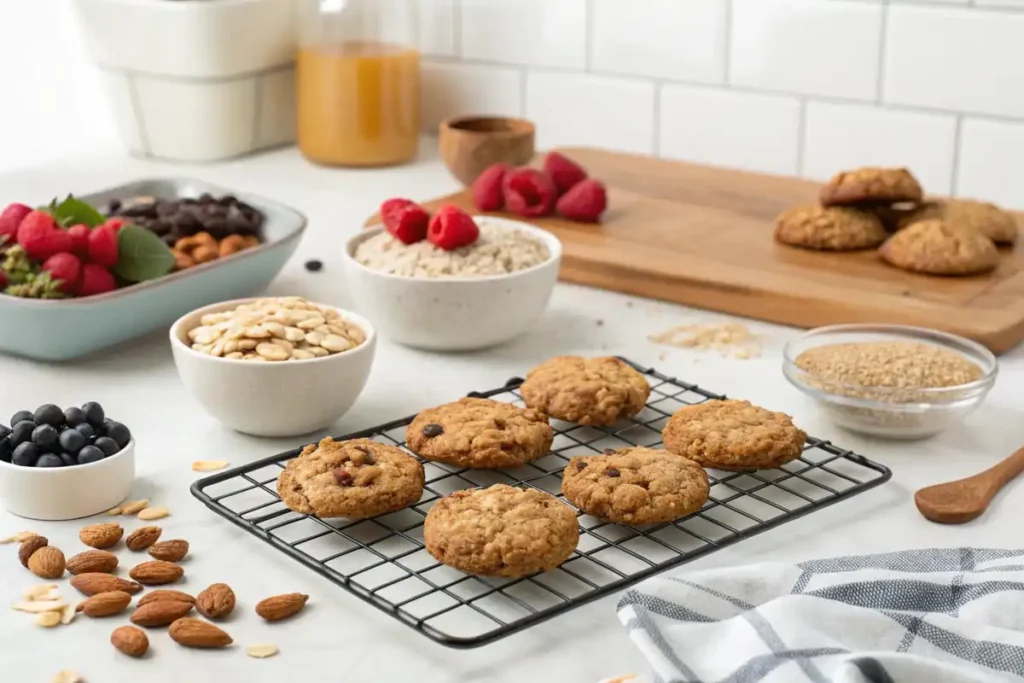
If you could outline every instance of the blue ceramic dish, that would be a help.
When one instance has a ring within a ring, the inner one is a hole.
[[[135,182],[81,197],[85,201],[102,208],[112,199],[148,196],[164,199],[196,197],[205,192],[215,195],[232,194],[265,214],[264,244],[228,257],[102,295],[78,299],[56,300],[34,300],[0,295],[0,352],[46,361],[63,361],[77,358],[169,325],[189,311],[220,301],[255,296],[268,286],[297,248],[307,222],[301,213],[284,205],[256,196],[236,192],[200,181],[180,179],[153,179]]]

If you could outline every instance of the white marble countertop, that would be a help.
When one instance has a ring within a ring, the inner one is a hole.
[[[151,634],[151,656],[139,662],[120,655],[108,643],[111,630],[125,619],[90,620],[80,617],[70,626],[45,631],[32,625],[30,616],[0,609],[4,681],[31,683],[47,681],[58,669],[73,668],[91,683],[126,681],[216,683],[286,680],[327,681],[451,681],[592,683],[609,676],[650,673],[614,615],[617,596],[605,598],[488,646],[468,651],[445,649],[356,598],[215,515],[189,494],[193,459],[226,459],[236,466],[297,446],[294,440],[261,440],[232,433],[204,414],[178,381],[164,331],[79,362],[56,366],[0,356],[0,416],[51,401],[64,406],[95,400],[132,428],[138,443],[138,479],[134,494],[171,508],[173,515],[161,522],[167,538],[182,537],[193,545],[183,589],[196,592],[216,580],[230,584],[239,596],[239,609],[226,625],[238,645],[223,652],[188,651],[173,644],[162,630]],[[330,430],[333,435],[371,426],[477,390],[496,386],[556,353],[617,353],[704,387],[789,412],[809,432],[889,465],[895,475],[889,484],[710,555],[689,566],[703,568],[770,559],[799,560],[818,556],[933,546],[1019,546],[1019,520],[1024,517],[1023,483],[1012,484],[983,518],[962,527],[940,527],[927,522],[913,509],[912,492],[922,486],[982,470],[1023,444],[1024,351],[1002,357],[1000,377],[986,404],[964,424],[931,441],[908,443],[879,442],[843,432],[827,422],[812,403],[787,384],[781,374],[781,346],[798,331],[750,322],[751,329],[764,337],[763,357],[749,360],[726,359],[713,352],[671,349],[651,344],[647,336],[678,324],[726,320],[725,316],[561,284],[534,332],[494,351],[438,356],[381,343],[369,384],[354,409]],[[242,191],[264,194],[297,207],[308,215],[312,224],[299,250],[269,291],[348,305],[338,254],[344,237],[355,231],[383,198],[396,195],[426,199],[456,188],[432,153],[408,167],[369,171],[336,171],[310,167],[291,149],[247,159],[211,167],[168,166],[117,156],[90,158],[0,176],[0,203],[43,200],[68,191],[82,193],[142,176],[193,176]],[[311,594],[310,608],[299,619],[272,627],[262,624],[251,611],[256,601],[269,595],[293,590]],[[43,534],[70,555],[83,549],[76,536],[81,523],[34,523],[0,512],[0,537],[28,528]],[[0,597],[14,603],[24,587],[39,582],[16,561],[14,547],[0,548]],[[266,661],[246,658],[243,646],[258,642],[276,642],[282,654]],[[307,273],[302,265],[310,257],[324,260],[323,272]],[[66,599],[78,598],[65,579],[61,586]],[[121,550],[123,565],[134,560]]]

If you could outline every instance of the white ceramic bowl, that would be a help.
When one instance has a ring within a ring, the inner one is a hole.
[[[135,439],[118,453],[91,464],[57,468],[23,467],[0,461],[0,500],[6,510],[20,517],[49,521],[69,520],[95,515],[110,509],[127,499],[131,492],[135,476]]]
[[[550,255],[546,261],[533,267],[509,274],[486,276],[424,278],[393,275],[368,268],[354,258],[355,251],[362,242],[382,232],[384,227],[372,228],[351,238],[346,245],[343,260],[351,299],[364,315],[370,318],[384,337],[410,347],[438,351],[466,351],[492,347],[506,342],[528,330],[546,308],[558,276],[562,252],[561,242],[552,234],[526,223],[487,215],[488,223],[521,230],[534,236],[546,245]]]
[[[348,351],[310,360],[260,363],[215,357],[192,350],[187,335],[206,314],[229,310],[259,298],[249,298],[223,302],[198,309],[178,319],[170,329],[171,347],[179,375],[187,389],[208,413],[231,429],[254,436],[285,437],[304,435],[330,426],[350,409],[362,391],[369,375],[376,347],[376,335],[372,326],[362,317],[341,309],[337,309],[342,316],[362,329],[367,337],[364,343]]]

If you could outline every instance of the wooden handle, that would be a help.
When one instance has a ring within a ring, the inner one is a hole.
[[[1024,470],[1024,447],[1021,447],[1012,454],[994,466],[979,475],[989,478],[993,486],[993,490],[997,491]]]

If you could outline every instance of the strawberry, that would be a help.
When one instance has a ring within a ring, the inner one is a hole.
[[[526,217],[536,217],[548,215],[553,211],[557,197],[557,191],[550,177],[542,171],[536,169],[524,167],[510,171],[504,176],[503,189],[506,208],[513,213]]]
[[[33,210],[22,219],[17,232],[17,241],[32,259],[42,261],[61,251],[66,251],[70,249],[70,239],[66,233],[58,228],[53,218],[48,212]]]
[[[596,180],[588,179],[578,183],[557,201],[557,210],[559,214],[568,219],[575,221],[592,223],[597,222],[607,207],[607,197],[604,185]]]
[[[550,176],[557,190],[559,196],[563,195],[574,186],[588,177],[586,171],[576,163],[559,153],[551,152],[546,156],[543,166],[544,171]]]
[[[110,217],[102,224],[111,228],[116,232],[120,230],[123,226],[129,223],[127,219],[120,217]]]
[[[384,201],[380,208],[382,221],[387,231],[404,244],[411,244],[421,241],[426,238],[430,216],[422,207],[408,199],[395,198]]]
[[[76,290],[81,272],[82,264],[79,258],[72,253],[62,252],[49,257],[42,265],[42,271],[48,271],[52,279],[60,281],[60,289],[69,294]]]
[[[18,228],[21,222],[28,214],[32,212],[32,208],[20,203],[13,203],[6,208],[0,215],[0,237],[7,237],[15,240]]]
[[[480,211],[496,211],[503,208],[505,202],[503,194],[503,180],[510,167],[503,163],[496,163],[488,167],[472,184],[471,191],[474,204]]]
[[[479,228],[472,218],[458,207],[451,205],[445,205],[438,210],[430,221],[428,233],[428,238],[430,242],[445,251],[452,251],[458,248],[472,244],[479,238]]]
[[[94,263],[86,263],[82,268],[80,281],[76,293],[80,297],[84,297],[101,294],[111,291],[117,288],[113,275],[101,266]]]
[[[117,234],[113,228],[105,225],[101,225],[91,230],[88,237],[88,260],[107,269],[117,264],[119,254]]]
[[[69,228],[67,231],[72,243],[71,248],[72,253],[82,258],[87,258],[89,253],[89,236],[91,229],[86,224],[78,224]]]

